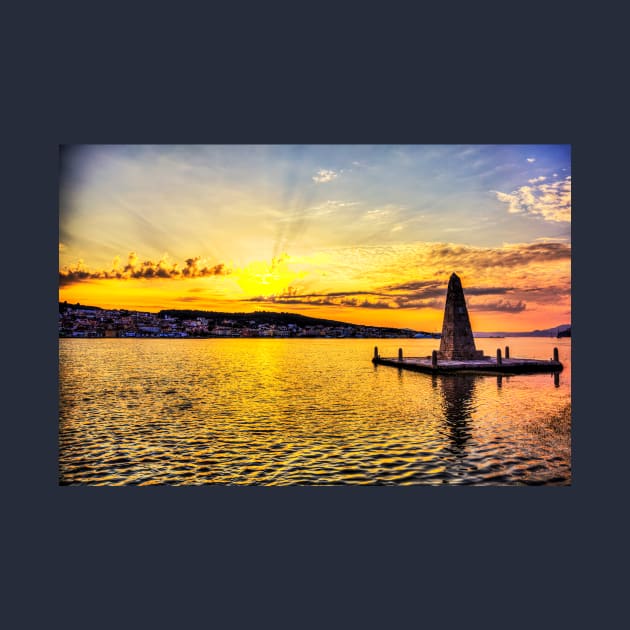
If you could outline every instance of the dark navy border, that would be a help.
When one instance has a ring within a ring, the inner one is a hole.
[[[155,6],[143,14],[115,8],[60,14],[57,8],[16,18],[29,36],[10,39],[15,62],[5,89],[10,152],[4,163],[7,261],[15,270],[5,292],[5,338],[9,348],[10,410],[5,414],[8,504],[3,516],[7,530],[10,615],[26,627],[62,623],[66,628],[127,627],[397,627],[438,623],[443,627],[538,627],[588,619],[588,606],[604,583],[620,521],[614,510],[614,486],[624,479],[611,460],[612,448],[628,434],[619,413],[604,405],[615,385],[615,356],[607,356],[606,373],[592,368],[606,330],[620,322],[600,319],[602,306],[589,300],[590,278],[598,278],[597,260],[606,257],[616,210],[609,192],[591,184],[608,173],[599,142],[607,111],[587,110],[571,90],[582,81],[581,67],[569,54],[572,44],[567,15],[547,7],[534,23],[525,16],[495,24],[470,7],[437,19],[428,9],[395,17],[363,6],[356,14],[315,6],[268,20],[267,4],[230,16],[231,30],[211,4],[197,16]],[[573,484],[563,488],[85,488],[57,486],[57,323],[58,146],[67,143],[289,143],[571,143],[574,179],[573,222]],[[603,626],[611,607],[597,617]]]

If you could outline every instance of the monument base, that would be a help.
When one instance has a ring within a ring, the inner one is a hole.
[[[476,350],[473,352],[460,353],[454,352],[442,352],[438,351],[437,356],[438,360],[445,361],[459,361],[480,360],[484,358],[483,350]]]

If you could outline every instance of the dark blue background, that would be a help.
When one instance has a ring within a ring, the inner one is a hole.
[[[9,14],[4,97],[9,152],[4,161],[4,209],[7,279],[3,292],[8,400],[5,414],[5,567],[11,582],[5,594],[12,627],[310,627],[393,628],[413,626],[512,628],[566,626],[575,621],[610,628],[621,583],[610,578],[620,550],[621,505],[613,491],[623,478],[612,451],[628,434],[619,413],[605,407],[616,385],[615,354],[609,346],[604,374],[594,362],[606,328],[605,305],[590,300],[592,282],[602,299],[612,270],[596,269],[609,250],[616,220],[614,186],[594,186],[599,176],[614,184],[619,166],[601,146],[602,135],[612,137],[615,82],[607,81],[610,65],[595,63],[593,47],[575,49],[574,33],[590,19],[576,9],[516,7],[511,14],[482,11],[477,4],[408,10],[383,5],[344,10],[338,5],[293,5],[278,12],[266,2],[225,11],[209,4],[202,8],[153,4],[140,11],[125,5],[77,6],[65,12],[54,6]],[[81,488],[57,486],[57,320],[58,145],[67,143],[567,143],[573,145],[574,214],[573,397],[573,486],[566,488],[167,488]],[[612,97],[588,106],[584,101],[594,93]]]

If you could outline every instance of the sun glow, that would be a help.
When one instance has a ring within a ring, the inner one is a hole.
[[[244,299],[260,296],[267,297],[281,293],[293,282],[304,274],[294,272],[289,268],[287,254],[269,262],[257,261],[251,263],[245,267],[236,271],[235,275],[236,281],[242,292],[240,296],[233,297]]]

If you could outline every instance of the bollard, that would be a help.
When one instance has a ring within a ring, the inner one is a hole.
[[[505,358],[508,359],[509,359],[510,355],[509,354],[509,346],[506,346],[505,349]]]
[[[375,360],[378,359],[378,348],[376,345],[374,348],[374,358]]]
[[[432,367],[435,368],[437,367],[437,352],[438,351],[434,350],[432,352]]]
[[[554,347],[553,352],[553,360],[556,362],[560,361],[559,360],[558,348],[556,347]]]
[[[501,350],[499,347],[497,350],[496,356],[497,366],[501,366],[502,365]]]
[[[399,348],[398,351],[398,359],[399,361],[403,361],[403,352],[402,348]]]

